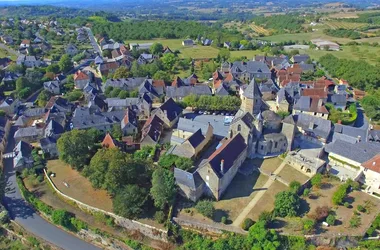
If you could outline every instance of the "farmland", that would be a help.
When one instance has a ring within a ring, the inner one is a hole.
[[[249,25],[251,26],[250,27],[258,34],[262,34],[266,36],[269,36],[271,33],[271,31],[264,28],[260,26],[256,25],[253,23]]]
[[[356,29],[361,28],[367,25],[368,24],[362,23],[345,22],[341,21],[334,21],[330,20],[332,21],[326,21],[325,23],[329,28],[334,29]]]

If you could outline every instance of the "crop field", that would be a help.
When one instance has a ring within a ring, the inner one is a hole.
[[[353,23],[349,22],[335,21],[328,21],[324,23],[330,28],[333,29],[341,29],[339,28],[348,29],[354,29],[361,28],[367,25],[368,24],[362,23]]]
[[[266,35],[264,36],[269,36],[271,33],[271,31],[264,28],[260,26],[256,25],[253,23],[251,24],[250,25],[250,26],[256,33]]]

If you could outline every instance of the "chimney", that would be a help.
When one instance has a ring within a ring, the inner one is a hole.
[[[320,99],[318,101],[318,107],[321,107],[323,103],[323,101],[324,100]]]
[[[359,134],[358,138],[358,142],[362,141],[361,140],[361,136]]]
[[[314,123],[312,122],[310,122],[308,128],[312,130],[314,129]]]
[[[224,159],[222,159],[220,165],[221,169],[221,173],[224,174],[225,173],[224,168]]]

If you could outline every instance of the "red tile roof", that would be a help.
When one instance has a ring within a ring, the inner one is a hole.
[[[306,96],[322,98],[327,98],[327,92],[322,88],[309,88],[307,89],[303,89],[302,92],[302,96]]]
[[[375,172],[380,173],[380,153],[378,154],[366,162],[362,164],[363,167],[367,169],[369,169]]]
[[[79,70],[80,71],[77,71],[74,75],[74,81],[79,80],[88,80],[89,78],[89,76],[83,72]]]
[[[165,87],[165,82],[162,80],[153,80],[152,83],[154,87]]]
[[[27,39],[23,40],[22,40],[21,44],[29,44],[29,46],[31,42],[29,41],[31,40],[25,40]]]
[[[103,141],[102,142],[102,147],[110,148],[114,148],[117,147],[117,146],[114,140],[110,134],[108,133],[107,133]]]

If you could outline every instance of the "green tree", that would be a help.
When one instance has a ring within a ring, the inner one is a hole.
[[[162,53],[163,49],[164,48],[162,44],[160,43],[154,42],[156,43],[153,43],[150,49],[150,52],[155,55],[158,55]]]
[[[65,133],[58,139],[57,146],[59,153],[59,158],[63,161],[76,169],[81,170],[85,164],[87,164],[90,157],[90,150],[94,143],[89,136],[84,130],[74,130]]]
[[[175,64],[177,60],[177,59],[174,54],[168,53],[170,54],[165,54],[161,59],[162,62],[165,69],[169,70],[173,70],[172,69]]]
[[[246,231],[248,231],[250,227],[252,227],[255,223],[252,219],[248,218],[245,218],[241,226],[242,229]]]
[[[160,209],[164,209],[166,205],[171,205],[174,203],[174,199],[176,194],[176,188],[175,181],[173,173],[168,170],[162,168],[158,168],[153,172],[152,179],[152,187],[150,191],[152,197],[154,201],[155,206]]]
[[[124,66],[122,66],[117,69],[116,69],[114,73],[113,78],[116,79],[128,78],[132,76],[132,73]]]
[[[58,63],[59,66],[61,71],[63,72],[67,72],[73,68],[73,64],[69,55],[68,54],[64,54],[61,58],[59,62]]]
[[[126,90],[121,90],[118,95],[117,97],[121,99],[125,99],[129,97],[129,92]]]
[[[113,209],[115,213],[123,217],[130,219],[134,219],[140,216],[143,211],[143,207],[147,199],[147,191],[143,188],[136,185],[128,185],[118,192],[113,200]]]
[[[19,77],[16,81],[16,91],[18,91],[18,92],[22,90],[23,89],[24,89],[30,85],[30,84],[27,78],[25,77]]]
[[[261,221],[260,221],[256,223],[249,229],[249,233],[246,240],[248,245],[249,245],[252,250],[260,250],[258,249],[267,250],[274,250],[279,249],[280,244],[280,240],[278,235],[275,230],[271,229],[272,230],[267,230],[265,226],[265,222]]]
[[[120,124],[116,124],[112,126],[112,129],[111,134],[114,139],[121,140],[122,136],[123,136],[123,132],[122,132]]]
[[[310,219],[305,219],[303,222],[303,228],[305,233],[309,233],[313,232],[314,228],[315,228],[315,224],[316,224],[314,220]]]
[[[54,224],[60,225],[66,228],[70,228],[71,226],[71,220],[70,220],[72,216],[66,210],[60,209],[58,210],[54,210],[51,217]]]
[[[38,104],[38,106],[43,107],[45,107],[46,104],[50,99],[52,95],[49,91],[45,90],[42,90],[38,96],[37,98]]]
[[[224,61],[228,61],[228,60],[230,57],[231,52],[227,49],[223,48],[222,50],[221,48],[218,54],[219,57]]]
[[[290,191],[291,191],[296,194],[298,193],[301,187],[301,183],[300,183],[297,181],[292,181],[289,185]]]
[[[299,210],[300,206],[300,200],[298,196],[292,192],[288,191],[283,191],[275,195],[275,206],[274,211],[275,215],[281,217],[292,216],[296,216]]]
[[[311,181],[311,185],[314,187],[320,188],[319,187],[321,186],[322,182],[322,174],[318,173],[312,177]]]
[[[60,69],[60,66],[57,64],[52,64],[46,67],[46,72],[51,72],[56,74],[59,73]]]
[[[334,215],[330,214],[326,219],[326,221],[329,225],[334,226],[335,224],[336,219]]]
[[[212,202],[208,200],[201,200],[199,201],[198,201],[195,207],[198,212],[204,216],[209,217],[207,218],[212,218],[214,214],[215,210],[215,209]]]
[[[153,75],[153,79],[158,80],[162,80],[166,82],[170,82],[171,81],[171,77],[169,73],[165,71],[160,70],[158,71]]]

